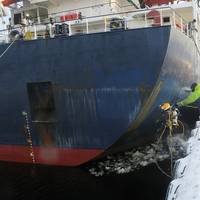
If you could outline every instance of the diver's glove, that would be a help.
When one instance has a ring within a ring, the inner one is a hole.
[[[175,107],[179,108],[183,106],[182,103],[183,102],[177,102],[175,105]]]

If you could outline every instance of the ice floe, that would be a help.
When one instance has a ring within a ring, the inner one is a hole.
[[[88,169],[90,173],[96,176],[101,176],[112,173],[121,174],[128,173],[137,169],[148,166],[148,165],[153,163],[157,163],[166,159],[169,159],[172,154],[173,156],[173,160],[179,159],[179,158],[184,156],[186,152],[186,143],[182,136],[183,135],[177,135],[172,138],[171,143],[171,155],[168,148],[168,146],[161,144],[154,143],[148,146],[142,147],[114,155],[110,156],[111,155],[107,156],[104,160],[94,162],[89,165]],[[169,146],[169,138],[167,143]]]

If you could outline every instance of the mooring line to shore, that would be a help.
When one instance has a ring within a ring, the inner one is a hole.
[[[9,46],[8,46],[0,56],[0,60],[10,48],[18,38],[16,36],[14,40]]]

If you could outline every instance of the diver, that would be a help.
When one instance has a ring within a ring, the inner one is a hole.
[[[192,82],[190,93],[186,98],[182,100],[177,102],[175,105],[179,110],[181,114],[181,120],[183,120],[187,125],[189,129],[193,129],[195,127],[196,121],[198,121],[200,118],[200,84],[195,82],[193,84]]]
[[[176,104],[178,107],[187,106],[191,104],[194,104],[199,111],[200,111],[200,84],[195,82],[193,83],[192,84],[190,88],[191,88],[191,93],[184,99],[176,103]]]

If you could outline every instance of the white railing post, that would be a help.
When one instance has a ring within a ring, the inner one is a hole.
[[[181,26],[181,32],[183,32],[183,21],[182,16],[180,20]]]
[[[104,21],[104,32],[107,32],[107,18],[105,16]]]
[[[35,24],[34,25],[34,39],[37,39],[37,28]]]
[[[87,35],[89,32],[89,28],[88,19],[86,19],[86,31]]]
[[[162,10],[161,8],[160,15],[160,25],[163,26],[163,17]]]
[[[39,10],[39,8],[37,8],[37,20],[40,25],[41,22]]]
[[[173,13],[173,25],[176,29],[176,15],[174,10]]]
[[[147,14],[145,10],[145,27],[148,27],[147,20]]]
[[[25,31],[24,33],[25,35],[28,30],[28,25],[25,25],[24,30]]]
[[[9,32],[10,34],[9,30],[7,30],[4,35],[5,35],[6,40],[5,40],[8,44],[9,42]]]
[[[186,24],[186,35],[189,36],[188,24]]]
[[[124,27],[126,31],[127,28],[127,19],[126,18],[122,19],[124,20]]]
[[[69,25],[69,36],[73,35],[72,34],[71,23],[70,21],[68,25]]]
[[[51,39],[52,37],[53,39],[54,35],[52,28],[52,24],[50,22],[49,27],[49,33]]]

